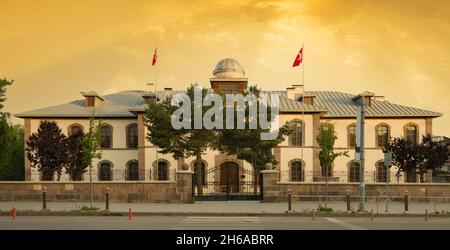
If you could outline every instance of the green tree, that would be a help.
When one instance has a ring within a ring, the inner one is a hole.
[[[9,135],[11,126],[9,121],[10,115],[9,113],[1,111],[3,110],[4,104],[3,104],[6,100],[6,93],[7,87],[11,85],[13,82],[6,79],[0,79],[0,165],[5,162],[8,157],[8,153],[9,143],[10,136]]]
[[[418,174],[419,172],[421,182],[424,182],[424,174],[428,172],[428,170],[433,170],[440,167],[444,165],[447,160],[448,160],[449,154],[447,146],[437,142],[433,140],[431,135],[427,135],[422,137],[422,141],[421,146],[424,159],[423,163],[419,165]]]
[[[325,124],[319,125],[319,133],[316,139],[318,143],[320,148],[319,155],[319,159],[322,170],[322,175],[325,174],[326,186],[325,208],[327,206],[328,190],[328,179],[331,172],[331,168],[333,163],[336,158],[340,156],[344,156],[348,157],[348,151],[342,152],[334,152],[334,145],[337,137],[333,128]]]
[[[389,142],[384,149],[385,152],[392,152],[392,164],[398,167],[398,176],[401,172],[406,173],[406,182],[417,182],[416,175],[418,171],[418,167],[424,162],[424,156],[423,151],[421,146],[413,143],[403,138],[399,137],[391,140]]]
[[[423,137],[420,144],[413,143],[401,137],[392,139],[384,150],[392,153],[392,164],[398,167],[398,174],[402,172],[406,173],[406,182],[417,182],[417,175],[418,173],[420,182],[425,182],[425,174],[430,170],[441,167],[445,163],[448,158],[448,150],[446,146],[434,141],[433,140],[431,134]]]
[[[47,181],[53,180],[55,172],[57,175],[57,180],[59,181],[63,169],[68,162],[67,157],[67,144],[66,137],[58,126],[55,121],[41,121],[37,132],[32,134],[27,142],[27,148],[26,150],[28,159],[30,160],[31,166],[36,168],[41,172],[42,180]]]
[[[14,81],[12,80],[7,80],[5,77],[4,79],[0,79],[0,113],[4,106],[3,103],[5,102],[7,98],[6,97],[6,87],[7,87],[13,84]]]
[[[101,121],[96,122],[93,114],[90,120],[90,124],[88,132],[84,136],[81,141],[81,149],[83,152],[83,157],[82,164],[89,167],[89,174],[90,188],[91,198],[90,205],[93,209],[93,192],[92,171],[93,163],[94,159],[101,159],[101,152],[98,151],[100,144],[100,127]]]
[[[256,177],[260,170],[262,170],[267,163],[277,164],[273,153],[273,149],[282,142],[290,130],[286,124],[280,127],[278,131],[278,136],[273,140],[261,140],[261,134],[270,132],[270,128],[264,129],[258,125],[256,129],[249,129],[250,122],[252,119],[250,116],[249,105],[246,105],[244,120],[245,128],[247,129],[236,129],[237,120],[236,109],[234,111],[234,129],[225,129],[218,132],[217,148],[222,152],[231,155],[236,155],[236,157],[249,163],[253,169]],[[246,95],[253,94],[258,98],[261,92],[257,86],[251,86],[244,94]],[[268,114],[268,121],[272,121],[276,118],[271,116],[270,105],[267,106]],[[259,112],[257,112],[256,120],[260,121]],[[260,109],[262,104],[261,103],[259,107]]]
[[[153,144],[160,148],[158,152],[164,154],[171,154],[176,159],[187,157],[196,157],[196,166],[202,166],[202,153],[215,145],[216,133],[212,130],[205,128],[204,123],[200,129],[194,128],[194,120],[190,116],[188,119],[190,123],[190,129],[180,128],[182,129],[174,129],[171,124],[171,115],[183,104],[172,106],[170,96],[161,102],[154,99],[149,100],[145,117],[145,124],[148,130],[147,139]],[[198,85],[191,85],[186,92],[190,99],[191,114],[194,114],[195,105],[200,105],[194,102],[194,88],[200,88]],[[202,181],[203,175],[202,171],[198,171],[196,183],[198,194],[202,195]],[[209,91],[206,88],[201,87],[202,101]],[[201,110],[201,118],[209,108],[202,105]]]
[[[0,161],[0,180],[7,181],[20,181],[24,180],[24,131],[22,125],[16,125],[8,124],[7,131],[6,135],[5,135],[8,147],[5,147],[5,151],[1,160]]]
[[[84,133],[81,130],[80,132],[74,133],[67,138],[68,156],[68,163],[66,166],[66,171],[69,175],[73,181],[81,181],[83,174],[87,171],[88,165],[85,160],[84,153],[83,145],[83,141],[85,137]]]

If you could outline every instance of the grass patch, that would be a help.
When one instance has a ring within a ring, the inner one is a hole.
[[[80,206],[80,211],[96,211],[100,210],[100,208],[87,206],[82,206],[81,208]]]
[[[333,208],[329,207],[322,206],[322,204],[319,204],[318,208],[317,209],[318,212],[322,212],[327,213],[333,212]]]

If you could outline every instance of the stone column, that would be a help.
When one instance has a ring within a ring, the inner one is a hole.
[[[177,194],[179,195],[180,201],[185,202],[190,202],[192,198],[192,185],[193,171],[178,170],[176,174],[177,176],[177,181],[176,179],[177,185]]]
[[[144,119],[143,114],[138,114],[138,176],[140,181],[144,181],[145,179],[145,143],[146,139]]]
[[[425,135],[432,135],[432,118],[426,118],[425,121]]]
[[[278,183],[280,179],[280,171],[278,170],[261,170],[263,185],[263,195],[264,199],[263,202],[272,202],[279,201],[280,197],[280,187]]]
[[[24,121],[24,149],[27,148],[27,144],[26,143],[31,135],[31,122],[30,118],[26,118]],[[25,159],[24,163],[25,167],[25,181],[31,181],[31,164],[26,154],[25,149],[24,151],[24,155],[25,153],[24,159]]]
[[[312,133],[313,139],[312,137],[313,145],[313,178],[316,177],[321,177],[321,168],[320,164],[319,155],[320,148],[316,139],[319,134],[320,120],[320,114],[314,114],[313,117],[313,135]]]

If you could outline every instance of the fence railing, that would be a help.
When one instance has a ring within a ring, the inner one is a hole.
[[[314,175],[312,170],[301,171],[297,172],[293,172],[288,170],[280,171],[280,182],[297,182],[302,183],[319,182],[323,182],[327,181],[331,183],[359,183],[360,174],[356,172],[352,173],[345,171],[334,171],[329,174],[328,181],[325,176],[318,176]],[[385,173],[379,173],[376,171],[364,171],[364,177],[365,183],[405,183],[409,182],[422,183],[444,183],[443,179],[433,179],[431,175],[425,174],[422,179],[417,175],[413,178],[408,179],[404,173],[398,173],[395,171],[390,171],[387,177]],[[386,177],[389,179],[386,182]]]

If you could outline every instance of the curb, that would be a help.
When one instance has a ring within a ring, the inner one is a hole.
[[[297,212],[273,213],[260,213],[256,212],[248,213],[237,213],[229,212],[231,213],[215,212],[133,212],[133,216],[230,216],[252,216],[267,217],[271,216],[296,217],[310,217],[312,213]],[[129,215],[128,212],[116,212],[98,211],[94,212],[90,211],[17,211],[16,213],[17,217],[24,216],[123,216],[125,217]],[[370,213],[329,213],[317,213],[317,217],[370,217]],[[398,214],[375,214],[375,216],[380,218],[399,217],[424,217],[426,214],[407,214],[402,213]],[[433,217],[450,218],[450,214],[429,214],[429,217]],[[11,216],[11,211],[1,211],[0,216]]]

